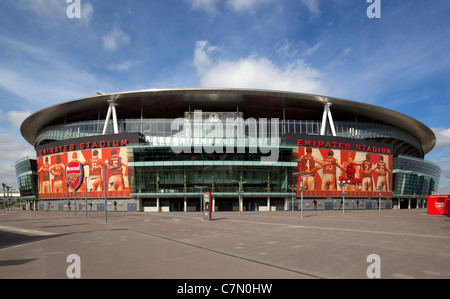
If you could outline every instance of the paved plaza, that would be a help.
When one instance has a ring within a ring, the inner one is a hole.
[[[0,210],[0,278],[67,278],[67,269],[76,265],[68,257],[73,254],[79,257],[78,269],[81,278],[142,278],[199,279],[209,278],[226,279],[241,279],[368,278],[368,273],[378,273],[383,279],[420,278],[450,278],[450,218],[446,216],[428,215],[424,209],[402,210],[388,210],[314,211],[305,211],[302,220],[299,212],[284,211],[274,212],[213,212],[213,221],[203,221],[201,212],[136,213],[108,212],[106,224],[104,213],[96,212],[88,213],[87,219],[84,211],[70,212],[43,211],[39,212],[15,209],[9,212]],[[374,256],[380,259],[367,259]]]

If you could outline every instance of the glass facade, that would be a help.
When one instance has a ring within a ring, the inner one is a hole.
[[[423,154],[419,140],[407,132],[395,127],[383,124],[361,122],[335,121],[336,134],[340,137],[344,137],[360,139],[389,140],[401,140],[407,143],[402,143],[402,147],[397,147],[396,154],[401,154],[408,151],[408,155],[423,158]],[[127,119],[119,121],[119,133],[132,132],[139,132],[145,135],[149,143],[153,145],[164,145],[171,146],[175,141],[176,135],[179,131],[171,129],[174,119]],[[36,140],[36,144],[45,143],[51,141],[93,136],[102,134],[104,123],[103,119],[96,121],[87,121],[48,127],[41,131]],[[315,120],[279,120],[279,136],[283,136],[286,133],[302,133],[314,135],[320,135],[321,121]],[[113,134],[112,127],[110,124],[106,133]],[[329,128],[326,135],[332,135]]]
[[[238,187],[233,186],[233,181],[245,181],[245,194],[268,192],[288,192],[288,185],[297,164],[292,162],[292,148],[280,149],[279,161],[272,166],[265,166],[260,163],[261,153],[209,154],[181,154],[175,155],[169,147],[155,147],[140,146],[133,147],[134,155],[134,161],[129,164],[134,167],[134,188],[137,195],[169,193],[173,195],[198,192],[195,186],[208,185],[216,194],[235,193]]]
[[[419,159],[402,155],[394,158],[394,196],[400,198],[426,198],[427,195],[436,194],[439,186],[440,168],[437,164]]]
[[[15,165],[16,175],[17,177],[20,194],[21,197],[34,197],[35,199],[38,190],[37,187],[37,167],[36,160],[26,157],[17,161]]]

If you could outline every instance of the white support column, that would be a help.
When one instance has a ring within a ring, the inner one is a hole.
[[[114,134],[118,134],[119,133],[118,130],[118,124],[116,111],[115,107],[115,103],[113,102],[111,102],[110,105],[112,108],[113,122]]]
[[[102,133],[104,136],[107,130],[108,125],[111,114],[111,104],[108,109],[107,115],[105,121],[104,127],[103,129],[103,133]]]
[[[113,117],[113,126],[114,134],[118,134],[118,125],[117,116],[115,108],[115,103],[113,99],[110,99],[108,100],[109,106],[103,130],[103,135],[105,135],[108,127],[109,121],[111,117],[111,113]]]
[[[334,136],[336,136],[336,132],[332,116],[331,109],[330,110],[331,103],[327,103],[328,116],[333,137]]]
[[[326,131],[327,115],[329,120],[332,133],[333,136],[336,136],[336,132],[332,115],[330,107],[333,104],[328,102],[326,104],[325,102],[322,120],[322,123],[320,135],[325,135]]]
[[[324,108],[322,122],[321,130],[320,135],[325,135],[326,129],[326,125],[327,111],[327,107],[329,106],[325,105]]]

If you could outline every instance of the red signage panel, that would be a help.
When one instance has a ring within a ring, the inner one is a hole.
[[[428,205],[428,214],[433,215],[450,215],[450,195],[430,195],[427,197]]]

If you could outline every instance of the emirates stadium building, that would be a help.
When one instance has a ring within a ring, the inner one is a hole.
[[[202,192],[212,192],[212,211],[256,211],[299,210],[302,202],[304,209],[380,209],[425,207],[427,195],[434,194],[438,190],[440,167],[423,159],[434,148],[436,139],[432,131],[419,121],[392,110],[368,104],[325,96],[287,92],[244,89],[168,89],[164,90],[148,90],[95,95],[58,104],[34,113],[23,122],[21,129],[22,135],[36,150],[36,163],[29,163],[27,158],[16,162],[17,177],[29,209],[64,211],[75,207],[79,210],[103,211],[107,202],[107,210],[128,211],[201,211]],[[34,169],[24,169],[25,165],[34,165]]]

